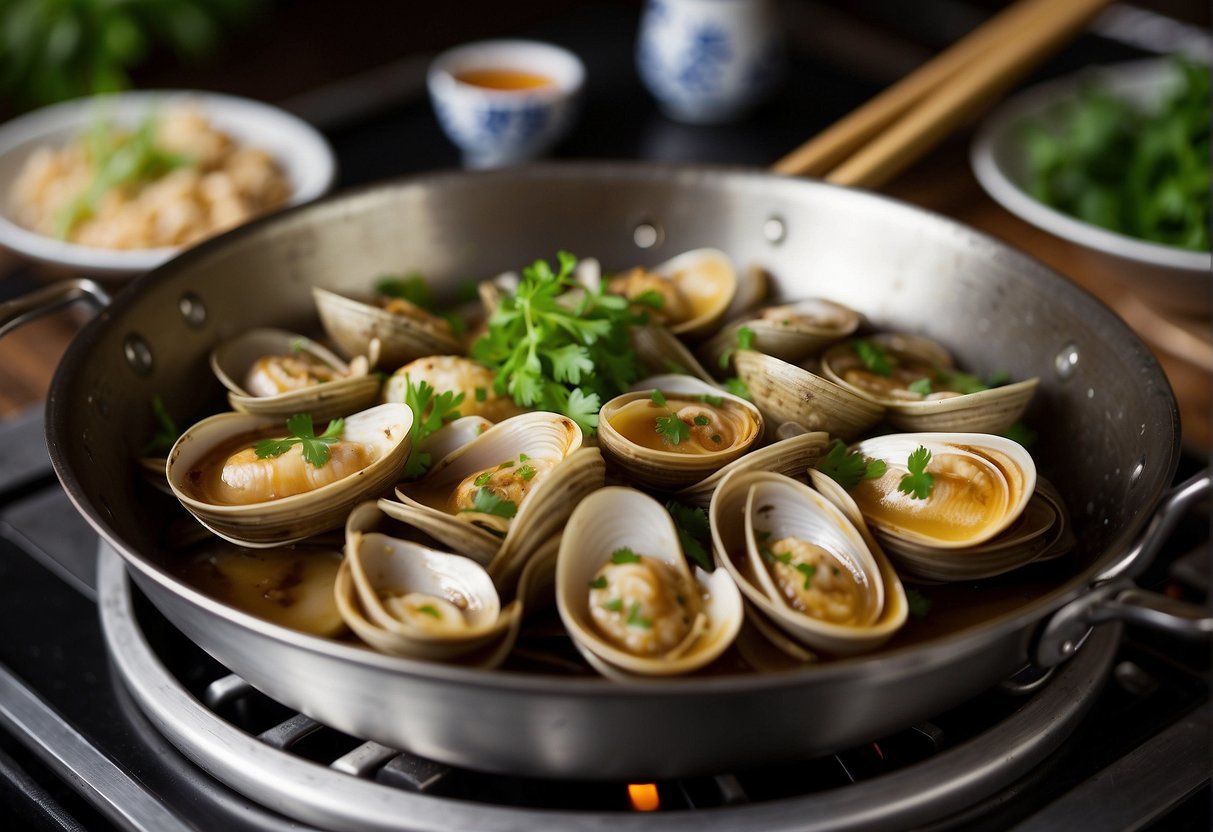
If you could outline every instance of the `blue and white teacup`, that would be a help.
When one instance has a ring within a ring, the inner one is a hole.
[[[771,0],[648,0],[641,20],[636,56],[640,77],[666,114],[677,120],[692,123],[718,123],[738,118],[769,95],[783,73],[784,47]]]
[[[583,63],[570,51],[544,42],[520,40],[497,40],[471,43],[448,50],[437,57],[430,66],[427,83],[437,118],[445,134],[463,151],[464,165],[475,168],[499,167],[533,159],[549,151],[572,127],[585,75]]]

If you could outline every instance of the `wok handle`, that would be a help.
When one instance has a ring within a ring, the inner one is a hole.
[[[1180,517],[1197,502],[1208,497],[1213,490],[1213,474],[1207,469],[1174,488],[1165,495],[1144,533],[1125,554],[1099,576],[1090,591],[1058,610],[1041,629],[1035,645],[1033,660],[1041,668],[1053,667],[1073,655],[1089,635],[1095,625],[1111,621],[1122,621],[1148,626],[1184,638],[1208,638],[1213,635],[1213,610],[1176,600],[1138,588],[1133,582],[1148,566]]]
[[[110,294],[95,281],[85,278],[74,278],[53,283],[10,301],[0,304],[0,338],[12,330],[37,318],[60,310],[79,300],[90,301],[98,310],[110,304]]]

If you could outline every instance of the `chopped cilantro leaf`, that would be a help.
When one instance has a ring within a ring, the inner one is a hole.
[[[622,547],[612,552],[611,561],[614,564],[619,564],[636,563],[640,561],[640,557],[631,549],[627,547]]]
[[[600,576],[589,582],[589,586],[594,589],[603,589],[608,586],[608,582],[605,576]]]
[[[710,419],[706,416],[701,414],[694,417],[693,421],[696,426],[705,426],[710,424]]]
[[[175,443],[180,434],[174,420],[172,419],[159,395],[153,395],[151,402],[151,407],[157,430],[142,451],[142,456],[157,456],[166,455]]]
[[[518,476],[523,480],[529,482],[536,475],[536,470],[534,467],[524,463],[517,471]]]
[[[417,608],[418,612],[428,615],[434,618],[442,618],[440,613],[434,606],[426,604],[428,605],[423,605]]]
[[[655,290],[649,289],[632,298],[632,303],[644,306],[659,311],[663,308],[664,302],[664,296],[659,292]]]
[[[474,397],[476,402],[485,402],[487,398],[487,390],[482,387],[475,387],[474,392]]]
[[[760,555],[769,562],[773,563],[777,562],[787,565],[791,564],[791,552],[785,552],[774,553],[770,548],[765,546],[760,548]]]
[[[931,453],[924,446],[920,446],[911,453],[907,461],[907,466],[909,473],[903,476],[898,485],[899,491],[906,493],[915,499],[927,499],[930,495],[934,482],[934,477],[925,471],[931,459]]]
[[[723,399],[721,396],[709,394],[701,394],[698,398],[702,401],[714,407],[720,407],[723,403]]]
[[[710,438],[713,443],[718,444],[722,444],[723,440],[720,434],[713,434]]]
[[[710,553],[711,545],[711,534],[709,522],[706,512],[701,508],[687,506],[671,499],[665,503],[665,508],[674,521],[675,525],[684,554],[706,571],[713,571],[714,567]]]
[[[909,391],[925,397],[931,395],[933,391],[930,378],[924,377],[911,382],[907,387]]]
[[[650,394],[650,398],[654,405],[664,408],[668,407],[667,401],[663,393],[659,390],[654,389]]]
[[[677,415],[672,412],[668,415],[657,417],[655,430],[671,445],[676,445],[690,437],[690,427]]]
[[[1037,433],[1032,429],[1022,422],[1015,422],[1002,434],[1007,438],[1012,440],[1029,449],[1035,442],[1037,438]]]
[[[749,389],[745,383],[738,377],[731,377],[725,380],[725,388],[727,392],[735,396],[746,399],[748,401],[752,401],[753,399]]]
[[[867,370],[881,376],[890,376],[892,372],[892,363],[886,352],[879,344],[862,339],[853,339],[850,343],[851,347],[859,357]]]
[[[804,575],[804,580],[803,589],[807,590],[810,589],[812,581],[816,573],[817,567],[811,564],[799,563],[794,567],[797,571]]]
[[[623,603],[621,598],[616,598],[605,601],[601,604],[602,608],[614,612],[621,611]]]
[[[755,335],[753,330],[744,326],[738,328],[735,334],[734,344],[723,351],[719,359],[719,365],[722,370],[727,369],[734,353],[738,349],[748,350],[752,348]]]
[[[281,439],[269,439],[258,442],[254,447],[255,455],[261,459],[276,457],[285,453],[295,444],[301,445],[303,458],[314,467],[321,467],[327,463],[330,453],[328,447],[339,440],[344,428],[344,419],[333,419],[319,437],[314,434],[313,420],[309,413],[291,415],[287,420],[288,437]]]
[[[827,475],[846,489],[853,489],[861,480],[878,478],[884,474],[887,467],[883,460],[868,460],[858,451],[848,453],[846,446],[841,440],[836,439],[827,453],[816,465],[816,469]]]
[[[493,475],[493,471],[485,471],[476,477],[473,484],[478,487],[482,487],[488,484],[491,480]]]
[[[640,615],[640,602],[633,602],[630,607],[626,623],[629,626],[645,629],[649,629],[653,626],[651,620]]]
[[[463,512],[474,512],[488,514],[508,519],[512,518],[516,515],[518,508],[514,502],[500,498],[490,489],[486,487],[480,487],[475,493],[473,507],[462,509]]]
[[[414,272],[402,277],[391,275],[384,275],[378,278],[374,285],[375,291],[382,295],[407,301],[425,310],[433,312],[435,308],[433,294],[426,280],[418,273]]]

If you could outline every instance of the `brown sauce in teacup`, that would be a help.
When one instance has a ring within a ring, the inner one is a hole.
[[[504,68],[486,68],[466,70],[455,74],[455,78],[462,83],[495,90],[530,90],[553,85],[553,80],[545,75],[519,70]]]

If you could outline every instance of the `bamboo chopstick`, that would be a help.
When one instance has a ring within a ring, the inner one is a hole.
[[[773,171],[786,174],[821,175],[834,183],[876,188],[922,154],[981,105],[1009,87],[1078,31],[1111,0],[1020,0],[945,51],[831,127],[774,163]]]

